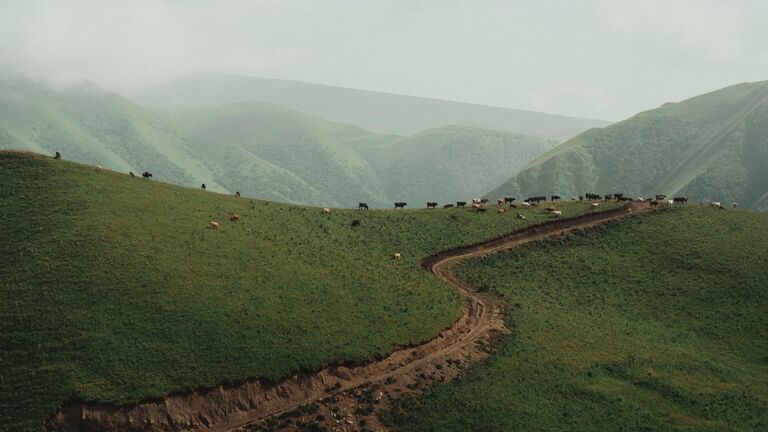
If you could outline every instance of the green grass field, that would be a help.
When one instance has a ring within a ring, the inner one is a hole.
[[[499,341],[498,352],[485,363],[471,369],[465,379],[453,384],[436,386],[421,402],[408,401],[392,416],[400,431],[536,431],[545,430],[590,431],[688,430],[703,431],[768,431],[768,215],[693,206],[685,206],[635,218],[625,222],[578,233],[566,240],[552,240],[481,260],[469,261],[460,270],[461,276],[472,284],[504,298],[512,306],[507,321],[514,334]]]
[[[95,168],[24,153],[0,152],[0,219],[4,223],[0,255],[0,430],[38,430],[44,418],[69,399],[123,403],[256,376],[276,380],[300,369],[316,369],[333,361],[365,361],[384,355],[400,345],[417,343],[436,334],[460,315],[463,299],[453,290],[419,268],[419,259],[452,246],[473,243],[548,219],[540,210],[525,210],[528,221],[518,221],[513,214],[477,214],[469,210],[432,210],[380,211],[334,210],[331,215],[322,215],[319,209],[214,194],[110,172],[96,173]],[[567,217],[589,211],[583,203],[559,204]],[[221,231],[206,229],[212,219],[222,223]],[[227,221],[231,212],[242,216],[237,223]],[[393,252],[402,252],[401,262],[390,259]],[[350,227],[353,218],[363,221],[360,227]]]

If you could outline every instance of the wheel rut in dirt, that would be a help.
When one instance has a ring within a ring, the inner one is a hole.
[[[207,430],[211,431],[256,430],[266,421],[275,426],[274,418],[279,416],[288,430],[300,423],[323,423],[332,430],[357,430],[364,425],[371,430],[383,430],[376,413],[387,410],[391,401],[408,394],[419,394],[434,382],[447,382],[460,377],[469,366],[488,357],[492,340],[499,334],[507,331],[504,324],[504,304],[478,293],[455,275],[454,268],[464,260],[485,256],[549,237],[568,234],[571,230],[588,228],[650,210],[647,203],[632,203],[618,209],[591,213],[574,218],[553,221],[525,228],[513,233],[474,245],[451,249],[423,259],[421,264],[424,269],[443,281],[457,288],[467,299],[467,305],[460,319],[433,338],[417,346],[399,348],[383,359],[360,365],[331,365],[315,372],[295,374],[276,383],[253,379],[238,384],[169,395],[159,400],[121,406],[109,404],[80,402],[67,404],[47,420],[43,428],[47,431],[95,431],[110,430],[131,431],[164,430],[170,431]]]

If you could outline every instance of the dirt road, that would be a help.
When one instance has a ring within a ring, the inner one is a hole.
[[[387,409],[392,401],[406,394],[418,394],[433,383],[450,381],[462,375],[468,366],[489,356],[490,341],[498,334],[505,331],[502,305],[474,290],[456,277],[454,269],[462,261],[495,253],[548,237],[568,234],[571,230],[587,228],[649,210],[650,206],[644,203],[631,203],[619,209],[592,213],[571,219],[559,220],[526,228],[509,235],[475,245],[446,251],[422,260],[422,267],[447,283],[456,287],[467,297],[467,306],[461,318],[434,338],[416,346],[398,349],[383,359],[359,366],[334,365],[312,373],[298,374],[273,384],[252,380],[230,387],[222,387],[169,396],[158,401],[126,406],[103,404],[81,403],[67,405],[49,419],[44,429],[50,431],[85,431],[118,430],[132,431],[161,430],[177,431],[190,430],[226,431],[233,430],[257,430],[264,424],[286,430],[296,430],[301,423],[322,423],[331,430],[352,431],[365,427],[372,430],[384,430],[376,414]]]

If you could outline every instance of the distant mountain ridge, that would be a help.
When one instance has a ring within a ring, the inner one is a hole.
[[[420,97],[408,96],[294,81],[225,74],[199,74],[187,76],[128,96],[145,106],[162,109],[204,109],[226,104],[244,102],[262,102],[290,108],[306,114],[336,122],[352,124],[373,132],[388,134],[410,135],[431,129],[449,125],[459,125],[502,130],[509,132],[563,141],[591,128],[607,126],[610,122],[513,109]]]
[[[658,193],[686,195],[693,200],[737,201],[747,208],[768,210],[768,90],[768,81],[738,84],[677,103],[669,103],[603,129],[590,130],[579,135],[531,162],[521,171],[491,192],[490,196],[554,194],[574,196],[590,191],[605,193],[623,192],[632,195],[648,195]]]
[[[371,206],[388,207],[395,201],[407,201],[413,207],[435,200],[442,202],[471,198],[492,187],[532,159],[553,147],[557,142],[506,132],[460,126],[443,127],[408,137],[390,134],[375,134],[356,126],[332,122],[273,105],[258,103],[230,104],[209,109],[161,112],[146,109],[114,93],[106,92],[93,84],[54,90],[26,80],[0,81],[0,149],[26,149],[48,154],[60,149],[66,159],[98,165],[119,171],[152,172],[157,179],[194,187],[205,183],[211,191],[231,193],[238,190],[245,195],[278,201],[337,207],[352,207],[367,201]]]

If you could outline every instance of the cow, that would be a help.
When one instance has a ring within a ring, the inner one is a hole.
[[[215,221],[210,221],[209,224],[209,228],[215,230],[220,230],[221,227],[219,223]]]
[[[551,197],[551,201],[556,201],[561,200],[561,197],[557,195],[552,195]]]
[[[359,220],[353,220],[351,224],[352,227],[356,227],[360,225],[361,223],[361,221]]]
[[[206,190],[207,188],[206,184],[204,182],[201,186],[202,191],[203,190]]]
[[[562,216],[562,211],[556,210],[554,211],[552,211],[551,214],[556,218],[561,218]]]
[[[396,260],[400,260],[401,258],[401,256],[400,252],[397,252],[393,254],[393,259]]]
[[[612,199],[612,195],[608,194],[607,193],[604,197],[604,200],[607,201],[611,200]]]
[[[466,206],[467,202],[461,201],[457,201],[456,203],[456,207],[459,208],[464,208]]]
[[[241,195],[242,194],[238,191],[236,191],[234,195],[236,197],[240,197]]]
[[[658,200],[652,200],[651,202],[650,200],[650,205],[653,209],[653,207],[657,207],[659,206],[661,202]]]
[[[502,208],[498,208],[497,211],[497,213],[501,214],[506,212],[506,209]]]
[[[614,193],[613,196],[614,200],[619,201],[620,201],[624,194],[622,193]]]
[[[517,213],[516,217],[521,220],[525,220],[526,218],[523,214],[519,213]]]
[[[579,195],[578,198],[579,201],[583,201],[583,196],[581,195]]]
[[[667,195],[663,194],[656,194],[655,197],[656,201],[665,201],[667,199]]]
[[[454,206],[454,204],[446,204],[442,207],[446,209],[449,208],[453,208]]]
[[[482,207],[477,207],[476,210],[476,212],[480,213],[482,212],[486,212],[487,210],[486,208]]]
[[[394,208],[397,209],[399,208],[404,209],[404,207],[408,204],[405,202],[395,202],[394,204]]]
[[[433,209],[437,207],[438,205],[438,203],[436,202],[427,202],[427,208]]]
[[[675,204],[684,204],[688,202],[688,198],[686,197],[675,197],[674,196],[673,201]]]
[[[598,194],[591,193],[587,192],[584,196],[585,196],[586,200],[600,200],[602,197]]]
[[[369,208],[368,204],[364,202],[360,202],[358,205],[358,209],[361,210],[368,210]]]
[[[544,211],[550,213],[556,210],[554,207],[547,207],[543,210],[546,210]]]
[[[153,176],[152,174],[146,171],[142,174],[142,177],[147,178],[152,178]]]
[[[322,214],[331,214],[331,209],[329,208],[323,208],[322,210]]]
[[[595,202],[593,203],[591,203],[590,206],[592,208],[599,208],[600,204],[601,203]]]
[[[97,165],[96,168],[96,172],[99,173],[103,172],[103,168],[99,165]]]
[[[61,160],[62,158],[61,152],[60,151],[56,151],[55,154],[54,159],[57,160]]]
[[[734,209],[738,207],[739,205],[739,203],[735,201],[733,202],[732,203],[732,208],[734,208]]]
[[[529,208],[533,205],[530,202],[526,201],[522,202],[521,205],[525,208]]]
[[[130,177],[135,178],[135,174],[133,172],[129,172]]]
[[[525,200],[525,202],[534,203],[543,202],[541,201],[546,201],[546,196],[533,196],[535,197],[530,197]]]
[[[490,200],[487,198],[482,198],[480,201],[481,204],[485,204]]]
[[[472,204],[478,204],[476,205],[482,204],[482,199],[478,198],[476,198],[472,200]]]
[[[516,198],[514,197],[508,197],[504,198],[504,200],[505,203],[510,203],[510,204],[516,200]]]
[[[497,206],[501,206],[505,204],[505,200],[503,199],[497,199]]]
[[[722,207],[721,203],[719,202],[712,202],[711,201],[710,206],[715,207]]]
[[[231,222],[235,222],[240,220],[240,215],[236,214],[232,214],[229,219]]]
[[[619,201],[624,202],[632,201],[634,200],[630,197],[625,197],[623,196],[619,198]]]

